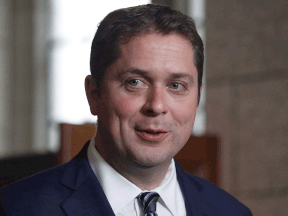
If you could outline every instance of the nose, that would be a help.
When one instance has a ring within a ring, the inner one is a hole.
[[[164,89],[159,86],[154,86],[147,92],[149,92],[147,95],[146,102],[143,107],[143,111],[145,115],[152,116],[156,116],[162,114],[166,114],[168,111],[168,107],[166,101],[165,89]]]

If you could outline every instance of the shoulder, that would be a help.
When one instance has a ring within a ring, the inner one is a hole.
[[[13,190],[28,191],[38,188],[42,188],[46,186],[48,182],[49,183],[55,182],[59,181],[60,176],[62,175],[65,164],[59,166],[48,169],[31,176],[24,179],[22,179],[11,184],[5,187],[0,189],[0,194],[2,195],[8,193]]]
[[[204,179],[194,175],[187,173],[182,170],[181,169],[180,173],[183,172],[182,175],[183,175],[182,179],[185,183],[183,184],[190,184],[194,189],[194,193],[196,193],[198,197],[200,197],[202,201],[201,200],[202,204],[204,202],[219,213],[219,215],[232,215],[251,216],[252,214],[250,210],[243,204],[230,194],[225,191],[216,185]]]
[[[44,171],[32,176],[13,183],[1,189],[0,190],[0,215],[28,215],[26,216],[37,215],[45,216],[52,215],[63,215],[64,213],[61,205],[66,200],[67,200],[85,181],[89,188],[97,180],[96,176],[91,175],[93,172],[89,164],[87,157],[87,149],[89,144],[89,140],[81,150],[70,162]]]
[[[25,179],[20,180],[0,189],[0,213],[5,210],[5,214],[10,215],[38,215],[33,212],[36,208],[38,212],[47,211],[52,214],[54,210],[52,209],[49,210],[48,207],[54,204],[58,203],[59,208],[60,208],[59,204],[64,198],[69,196],[72,191],[60,185],[59,182],[62,175],[64,169],[66,165],[65,164],[57,167],[52,168],[39,173]],[[23,212],[16,212],[21,210]]]

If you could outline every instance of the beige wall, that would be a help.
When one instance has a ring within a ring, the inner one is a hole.
[[[207,132],[219,134],[221,138],[222,150],[222,186],[251,208],[255,216],[281,216],[287,215],[288,209],[288,98],[288,5],[286,0],[257,0],[253,1],[241,0],[220,0],[216,1],[206,0],[206,39],[207,43],[206,47],[207,97],[206,105],[207,117]]]
[[[43,3],[46,0],[0,0],[0,158],[18,155],[45,152],[46,138],[46,95],[47,71],[45,63],[45,31],[42,30],[45,28],[45,19],[43,15],[45,13]]]
[[[31,5],[31,1],[23,1],[23,5],[16,1],[1,0],[0,5],[1,27],[0,32],[1,50],[1,54],[0,58],[1,66],[0,72],[1,76],[1,119],[0,128],[1,155],[7,155],[13,151],[16,154],[26,153],[32,140],[30,131],[31,125],[31,103],[32,100],[31,83],[32,72],[31,67],[32,58],[31,53],[32,46],[31,45],[32,32],[31,25],[31,17],[28,11]]]

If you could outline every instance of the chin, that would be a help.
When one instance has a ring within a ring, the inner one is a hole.
[[[167,164],[169,165],[172,159],[172,157],[158,156],[160,155],[156,156],[154,153],[154,158],[152,154],[150,155],[141,155],[138,157],[133,157],[133,161],[139,166],[149,168],[158,166]]]

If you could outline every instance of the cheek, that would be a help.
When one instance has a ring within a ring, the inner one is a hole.
[[[115,98],[115,107],[117,114],[121,117],[127,117],[132,116],[139,112],[141,108],[141,104],[140,101],[133,97],[126,96],[122,96],[120,95],[119,97]]]
[[[197,108],[197,102],[193,100],[192,101],[184,100],[178,103],[174,103],[172,106],[172,112],[175,119],[177,121],[182,125],[186,125],[189,124],[193,125],[196,114]]]

